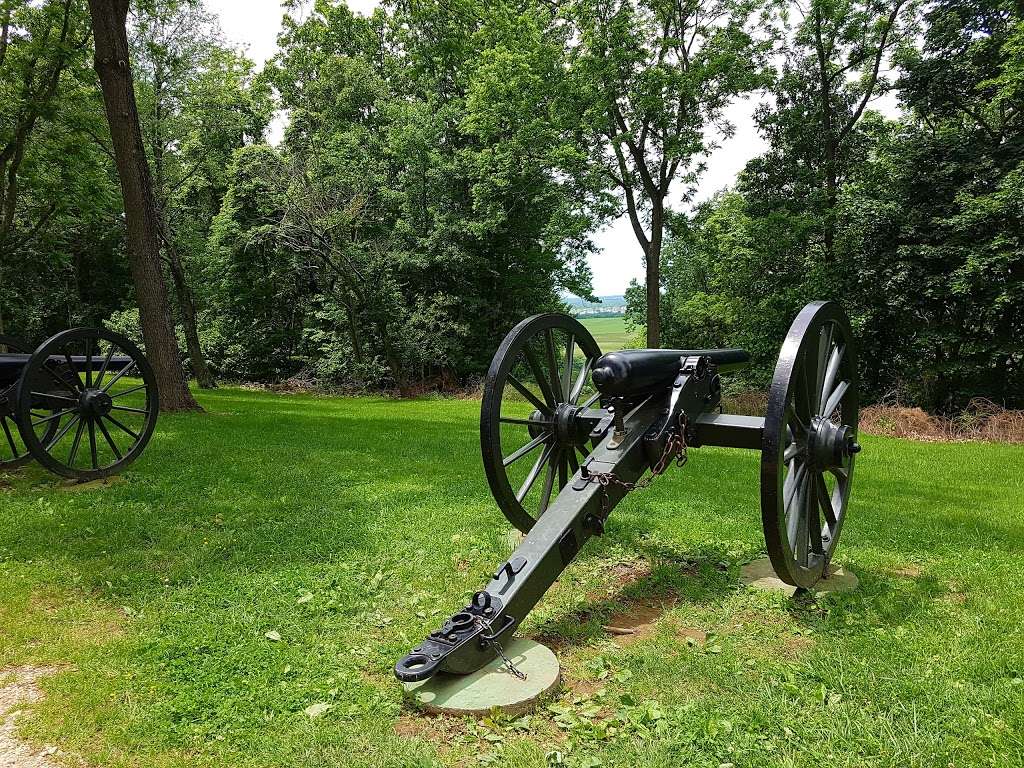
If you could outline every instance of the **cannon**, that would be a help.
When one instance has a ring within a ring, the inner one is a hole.
[[[511,330],[498,348],[484,381],[480,433],[484,470],[498,508],[525,536],[513,554],[494,571],[491,581],[463,607],[396,663],[393,673],[404,683],[423,681],[441,672],[467,676],[500,657],[510,672],[518,673],[501,648],[589,538],[603,534],[611,511],[628,492],[643,486],[674,463],[684,464],[689,449],[709,445],[760,450],[760,514],[767,551],[776,575],[789,584],[806,590],[827,576],[848,509],[857,444],[858,402],[857,361],[849,322],[842,308],[834,302],[813,302],[798,314],[785,338],[772,379],[764,418],[721,413],[721,376],[748,365],[749,355],[741,349],[625,350],[603,355],[590,333],[574,318],[554,313],[531,316]]]
[[[0,471],[14,469],[34,459],[53,473],[79,481],[101,479],[120,472],[143,452],[153,433],[159,410],[158,391],[153,371],[139,348],[124,336],[104,329],[76,328],[57,333],[36,348],[13,336],[0,337]]]

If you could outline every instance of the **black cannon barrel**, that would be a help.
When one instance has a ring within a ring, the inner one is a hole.
[[[669,349],[632,349],[608,353],[599,358],[594,367],[591,377],[595,386],[602,394],[609,396],[636,395],[671,386],[680,369],[680,358],[692,356],[707,356],[717,365],[720,372],[728,372],[741,369],[749,363],[749,353],[741,349],[711,349],[691,350]]]
[[[0,388],[9,386],[16,383],[29,358],[30,355],[11,353],[9,354],[0,354]]]
[[[17,382],[32,355],[21,353],[0,354],[0,387],[10,386]],[[101,368],[104,361],[104,356],[93,356],[89,358],[83,356],[75,355],[70,358],[79,374],[83,372],[89,367],[95,372]],[[114,374],[132,362],[130,357],[119,355],[113,355],[107,365],[107,371]],[[48,358],[55,364],[60,365],[66,361],[63,357],[52,356]]]

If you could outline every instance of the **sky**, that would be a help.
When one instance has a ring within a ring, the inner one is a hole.
[[[283,12],[277,0],[206,0],[206,6],[220,17],[222,30],[228,39],[246,49],[248,55],[259,65],[274,55]],[[739,99],[727,110],[727,119],[736,127],[732,138],[720,140],[720,147],[707,157],[707,169],[700,182],[694,202],[708,199],[716,192],[730,185],[748,160],[763,152],[766,146],[754,127],[752,115],[759,102],[757,98]],[[590,257],[595,295],[616,295],[624,293],[631,279],[643,280],[642,252],[626,216],[622,216],[594,236],[598,251]],[[375,0],[348,0],[349,6],[358,12],[368,13],[376,6]],[[271,128],[271,141],[278,140],[284,127],[280,117]],[[895,105],[879,104],[885,114],[894,111]]]

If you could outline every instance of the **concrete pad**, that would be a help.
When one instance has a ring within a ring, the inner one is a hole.
[[[795,594],[796,588],[784,582],[776,575],[768,558],[761,558],[742,566],[740,574],[741,583],[756,589],[782,592],[788,596]],[[818,597],[828,593],[853,591],[860,585],[857,576],[834,563],[830,567],[830,575],[817,583],[808,591]]]
[[[534,641],[524,638],[515,638],[505,646],[505,653],[526,676],[527,680],[521,680],[509,672],[499,657],[480,670],[469,675],[439,674],[425,681],[402,684],[417,706],[429,713],[477,716],[487,715],[494,707],[509,715],[519,714],[532,710],[540,699],[554,692],[560,684],[560,670],[558,660],[550,649]]]

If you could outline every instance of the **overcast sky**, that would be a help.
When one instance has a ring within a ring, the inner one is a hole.
[[[276,52],[276,38],[281,26],[282,11],[277,0],[206,0],[207,7],[219,15],[222,28],[228,39],[244,47],[250,57],[260,65]],[[708,158],[708,168],[701,181],[697,201],[704,200],[733,182],[737,173],[749,159],[762,152],[766,146],[753,126],[752,114],[757,104],[757,99],[738,100],[728,111],[728,118],[736,127],[735,136],[720,143],[721,147]],[[643,279],[642,254],[627,218],[623,216],[595,237],[600,251],[590,258],[596,295],[613,295],[623,293],[632,278]],[[372,0],[348,0],[349,6],[358,12],[367,13],[377,4]],[[275,124],[271,137],[274,141],[280,137],[281,125]]]

